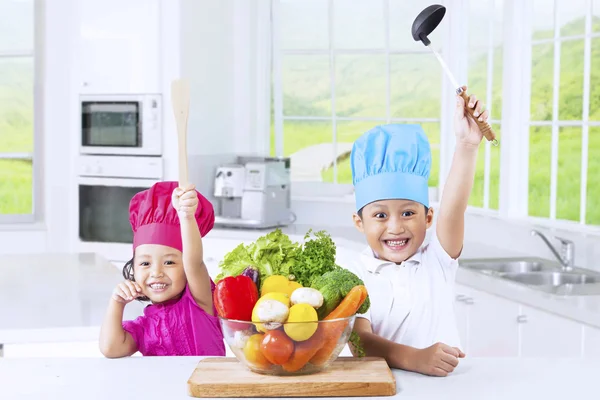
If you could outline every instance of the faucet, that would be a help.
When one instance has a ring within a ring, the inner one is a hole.
[[[554,246],[553,246],[544,234],[537,230],[532,230],[531,233],[532,236],[539,236],[545,243],[550,249],[554,255],[559,261],[564,271],[568,271],[572,269],[574,265],[574,243],[570,240],[558,237],[554,238],[561,242],[561,248],[560,255]]]

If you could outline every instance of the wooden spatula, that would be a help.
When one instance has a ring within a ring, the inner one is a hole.
[[[183,79],[182,79],[172,81],[171,93],[173,109],[176,123],[178,139],[178,163],[179,187],[184,188],[189,184],[188,178],[187,157],[187,127],[189,110],[190,94],[190,90],[189,83]]]

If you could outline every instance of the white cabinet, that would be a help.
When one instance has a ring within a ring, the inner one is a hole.
[[[85,94],[160,93],[160,0],[92,0],[79,3],[80,26],[79,51],[79,92]]]
[[[463,350],[469,357],[536,357],[551,358],[574,357],[600,357],[600,330],[574,321],[497,296],[456,284],[455,311],[457,324]]]
[[[600,329],[584,326],[584,357],[595,358],[600,358]]]
[[[518,312],[519,305],[513,302],[485,293],[477,291],[473,297],[469,312],[469,350],[472,356],[477,357],[514,357],[518,356],[519,350],[519,326],[516,319],[516,315]]]
[[[583,325],[565,318],[522,305],[521,314],[522,321],[521,325],[521,356],[526,357],[548,357],[552,358],[571,357],[577,357],[581,356],[582,343],[582,333]]]
[[[455,314],[458,332],[461,344],[460,349],[467,354],[470,354],[469,346],[469,305],[466,300],[471,293],[470,289],[465,288],[458,291],[458,284],[457,286],[455,308]]]
[[[519,311],[519,304],[483,292],[457,285],[456,290],[456,305],[455,310],[462,344],[466,355],[473,357],[517,357],[519,352],[519,326],[516,318]]]

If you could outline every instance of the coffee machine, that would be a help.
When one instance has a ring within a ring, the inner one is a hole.
[[[270,228],[288,225],[293,222],[293,215],[291,211],[290,170],[290,158],[239,156],[234,163],[221,165],[216,168],[214,180],[214,195],[217,203],[215,219],[215,225],[219,226],[243,228]]]

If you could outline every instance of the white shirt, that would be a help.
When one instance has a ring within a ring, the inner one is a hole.
[[[450,257],[443,248],[434,233],[429,244],[421,247],[415,255],[398,265],[394,263],[375,258],[370,248],[365,249],[358,258],[337,261],[341,266],[353,272],[363,280],[367,289],[371,303],[369,311],[364,314],[356,315],[370,321],[374,333],[391,341],[417,348],[425,348],[439,342],[455,347],[461,347],[454,312],[454,284],[458,261]]]

